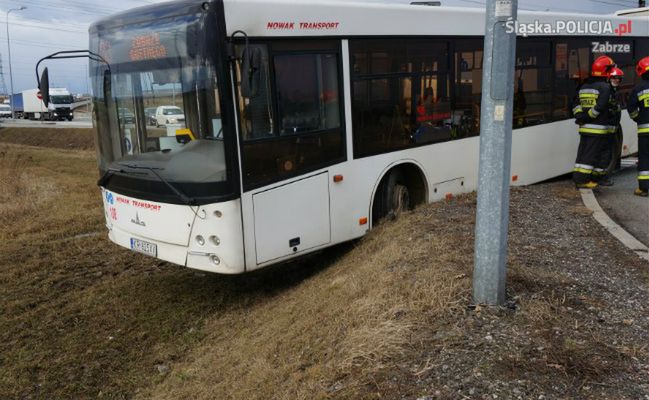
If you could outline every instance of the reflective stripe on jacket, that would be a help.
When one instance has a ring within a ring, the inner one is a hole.
[[[611,97],[611,89],[610,84],[601,79],[595,78],[590,78],[581,87],[578,91],[573,106],[573,112],[580,126],[579,133],[585,135],[604,135],[615,131],[615,129],[611,129],[612,123],[612,117],[609,104]]]

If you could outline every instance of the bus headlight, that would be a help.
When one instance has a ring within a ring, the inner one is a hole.
[[[215,265],[220,265],[220,258],[216,255],[211,255],[210,257],[210,261]]]
[[[205,240],[203,236],[199,235],[195,238],[197,244],[200,246],[203,246],[205,244]]]

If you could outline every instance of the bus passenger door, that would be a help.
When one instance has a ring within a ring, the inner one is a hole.
[[[328,171],[288,183],[253,195],[253,206],[256,260],[260,264],[328,244],[331,240],[330,217],[329,183]]]

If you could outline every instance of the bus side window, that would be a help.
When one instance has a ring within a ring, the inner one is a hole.
[[[275,79],[277,90],[278,118],[280,135],[288,135],[305,132],[318,131],[340,127],[340,113],[337,72],[337,58],[335,54],[290,54],[274,56]]]
[[[475,136],[479,135],[480,110],[482,81],[483,42],[479,40],[470,40],[457,40],[455,54],[455,93],[452,114],[454,133],[454,138],[458,139]]]
[[[541,41],[524,38],[518,38],[516,57],[514,98],[513,127],[518,128],[546,123],[552,119],[551,113],[552,105],[552,78],[551,43],[547,41]]]
[[[560,38],[555,41],[554,48],[554,94],[552,107],[554,120],[560,120],[567,119],[571,117],[572,100],[577,89],[589,75],[590,62],[589,58],[590,54],[590,41],[586,39]]]
[[[354,147],[354,157],[362,157],[404,149],[420,145],[450,140],[453,138],[452,115],[450,104],[450,91],[448,42],[435,39],[355,39],[350,42],[352,77],[352,100]]]

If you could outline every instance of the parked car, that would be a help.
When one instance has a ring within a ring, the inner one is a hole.
[[[11,116],[11,109],[10,105],[2,104],[0,104],[0,118],[10,118]]]
[[[146,120],[146,124],[149,125],[155,126],[156,124],[156,118],[155,116],[157,108],[156,107],[152,107],[150,108],[145,108],[144,111],[145,116]]]
[[[165,126],[169,124],[177,124],[184,125],[185,120],[185,116],[183,110],[176,106],[159,106],[156,111],[156,126]]]
[[[126,124],[131,124],[135,123],[135,115],[127,108],[119,108],[118,110],[118,114],[120,122]]]

